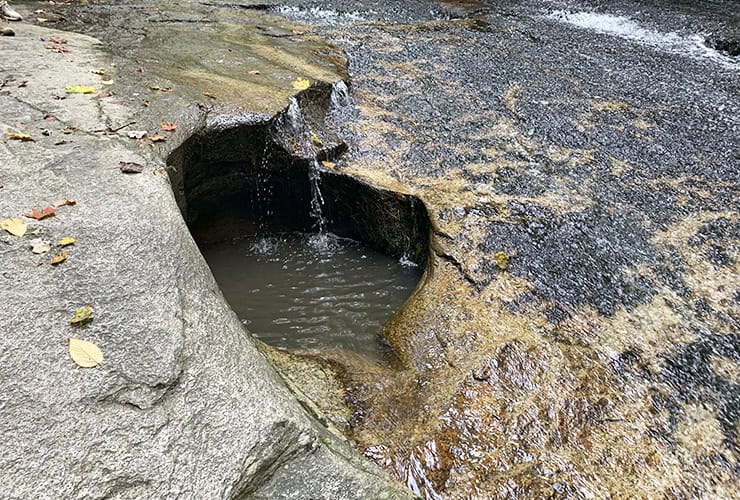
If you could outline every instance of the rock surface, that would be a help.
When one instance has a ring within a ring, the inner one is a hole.
[[[4,307],[0,319],[0,431],[4,435],[0,456],[0,488],[5,498],[395,498],[409,495],[308,416],[255,346],[225,301],[180,217],[160,156],[205,119],[197,107],[186,108],[189,96],[178,96],[144,109],[124,81],[109,85],[101,83],[128,66],[102,51],[100,41],[86,36],[22,24],[13,40],[3,39],[0,71],[2,114],[0,152],[0,218],[25,218],[30,233],[21,239],[3,231],[0,237],[0,302]],[[103,365],[92,369],[77,368],[66,350],[69,337],[93,341],[104,353]],[[138,119],[137,127],[168,136],[164,145],[142,144],[113,129]],[[56,216],[39,221],[22,217],[34,207],[43,208],[62,198],[77,202],[57,208]],[[54,243],[67,236],[77,239],[66,261],[53,268],[49,261],[60,248]],[[94,85],[100,90],[115,88],[115,94],[65,95],[65,85]],[[69,323],[75,309],[91,305],[94,321],[78,328]],[[29,239],[38,237],[54,244],[51,252],[39,255],[31,253]],[[118,168],[121,161],[143,164],[143,174],[122,174]],[[179,124],[174,134],[159,130],[159,121],[166,118]],[[36,142],[14,141],[7,133],[28,133]],[[154,93],[139,83],[141,94]],[[64,47],[64,53],[43,46]]]
[[[292,78],[313,71],[305,59],[320,59],[324,69],[342,57],[314,34],[334,41],[348,56],[355,108],[340,133],[351,147],[335,169],[381,188],[416,196],[425,203],[433,229],[430,261],[423,285],[383,332],[398,356],[398,365],[385,367],[324,355],[340,375],[350,408],[326,419],[345,427],[364,453],[425,498],[735,497],[737,493],[740,362],[738,274],[739,62],[705,44],[704,39],[736,40],[739,23],[736,2],[530,1],[287,1],[199,5],[193,2],[102,2],[65,9],[68,26],[96,35],[124,67],[124,90],[152,84],[176,89],[121,115],[104,101],[77,118],[86,130],[123,124],[133,115],[150,129],[161,119],[183,122],[160,155],[205,122],[204,111],[191,107],[187,118],[167,116],[197,98],[222,113],[246,104],[229,75],[243,53],[256,57],[233,71],[253,84],[252,65],[274,78],[277,100],[257,91],[252,110],[271,114],[284,107]],[[75,485],[105,474],[85,469],[121,460],[148,483],[120,477],[114,488],[164,488],[162,476],[221,496],[253,491],[258,482],[265,497],[295,492],[282,478],[306,481],[306,495],[339,495],[352,490],[323,482],[338,460],[326,446],[307,459],[315,430],[243,336],[201,261],[186,258],[195,252],[163,179],[121,176],[115,170],[118,159],[137,160],[143,153],[120,146],[121,138],[95,136],[96,145],[62,163],[42,144],[5,142],[16,187],[3,176],[3,208],[9,217],[49,198],[76,196],[81,202],[38,226],[61,231],[66,219],[96,234],[96,241],[121,241],[107,257],[80,259],[73,278],[61,275],[75,259],[46,275],[18,240],[5,235],[10,317],[1,319],[26,336],[6,336],[3,356],[16,358],[19,344],[44,364],[44,371],[24,359],[5,362],[4,384],[26,377],[10,394],[26,395],[30,406],[3,401],[4,425],[18,425],[27,435],[12,442],[4,456],[17,488],[30,487],[15,464],[44,464],[44,449],[58,454],[60,436],[79,442],[80,431],[44,431],[52,416],[71,429],[101,417],[98,435],[114,436],[123,411],[170,417],[173,427],[155,422],[138,431],[138,448],[77,444],[81,456],[50,461],[69,477],[67,464],[77,464]],[[84,331],[112,358],[98,371],[82,372],[88,385],[58,382],[79,373],[64,357],[68,315],[82,302],[94,305],[99,317]],[[61,115],[70,103],[29,96],[31,86],[2,97],[18,118],[44,113],[50,101]],[[81,392],[62,401],[100,401],[79,411],[38,408],[62,386]],[[223,434],[272,404],[279,415],[231,436]],[[105,190],[117,203],[83,205],[85,191]],[[134,72],[140,57],[161,81],[142,80]],[[213,86],[226,89],[225,104],[202,97]],[[27,151],[36,151],[38,175],[27,179]],[[297,392],[321,398],[320,391],[300,387],[300,378],[286,369]],[[195,401],[222,401],[196,411],[189,402],[196,389],[202,396]],[[329,73],[311,73],[313,80],[344,77],[340,64]],[[111,165],[100,141],[122,148]],[[176,58],[191,36],[196,42],[192,57]],[[311,54],[307,58],[273,57],[272,45],[282,46],[280,54]],[[295,454],[296,458],[273,474],[271,463]],[[147,346],[167,336],[175,337],[153,352]],[[305,462],[326,464],[320,473],[302,467]],[[114,303],[121,316],[106,317],[106,304]],[[98,125],[98,106],[112,119]],[[161,65],[158,49],[177,63]],[[197,45],[214,43],[214,58]],[[81,113],[93,101],[75,98]],[[122,273],[135,281],[114,287]],[[96,171],[95,184],[77,181]],[[337,401],[315,405],[330,413]],[[222,450],[241,450],[223,462]],[[292,26],[278,15],[310,26]]]

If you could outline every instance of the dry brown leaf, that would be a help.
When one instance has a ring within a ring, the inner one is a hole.
[[[69,338],[69,353],[72,359],[78,366],[86,368],[93,368],[103,363],[103,354],[98,346],[91,342],[74,338]]]
[[[126,162],[120,161],[120,172],[128,174],[137,174],[143,172],[144,166],[140,164],[133,162]]]
[[[42,220],[56,215],[56,208],[50,207],[46,207],[40,210],[36,208],[32,208],[31,213],[24,214],[24,216],[30,218],[38,220]]]
[[[176,130],[177,126],[175,123],[171,122],[164,122],[164,120],[161,124],[161,128],[163,131],[172,132]]]
[[[51,265],[55,266],[67,260],[68,256],[69,256],[68,252],[64,251],[63,252],[57,253],[50,261]]]
[[[215,94],[208,92],[203,92],[203,96],[213,99],[217,99],[217,97]]]
[[[52,203],[57,207],[66,206],[72,206],[76,205],[76,200],[72,199],[58,199],[60,200],[56,200]]]

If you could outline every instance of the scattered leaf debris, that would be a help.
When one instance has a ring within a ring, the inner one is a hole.
[[[507,270],[509,266],[509,262],[510,258],[505,252],[499,250],[494,256],[495,263],[498,268],[502,270]]]
[[[140,164],[133,162],[126,162],[120,161],[120,172],[128,174],[137,174],[143,172],[144,166]]]
[[[143,130],[133,130],[127,132],[127,136],[132,139],[140,139],[144,138],[147,134],[147,131]]]
[[[31,249],[34,254],[42,254],[47,252],[51,249],[51,245],[46,241],[38,238],[29,241],[30,246],[31,244]]]
[[[210,92],[202,92],[203,96],[213,99],[217,99],[217,96],[214,94]]]
[[[56,53],[65,53],[69,52],[69,49],[60,45],[46,44],[43,47],[46,49]]]
[[[68,206],[72,206],[76,205],[76,200],[72,199],[58,199],[53,202],[53,204],[57,207]]]
[[[97,89],[93,87],[80,85],[68,85],[64,87],[67,94],[93,94],[97,92]]]
[[[88,306],[84,306],[76,309],[69,323],[75,326],[81,326],[90,322],[93,320],[93,311],[92,307]]]
[[[35,139],[31,136],[27,134],[19,132],[10,132],[12,133],[8,133],[8,138],[12,140],[15,140],[23,142],[35,142]]]
[[[26,222],[20,219],[6,219],[0,222],[0,227],[9,233],[15,236],[20,237],[25,236],[28,226]]]
[[[292,83],[292,85],[295,90],[302,91],[308,89],[310,86],[310,82],[308,79],[301,77],[297,77]]]
[[[52,207],[47,207],[40,210],[36,208],[32,208],[31,212],[27,214],[24,214],[24,216],[30,218],[38,220],[42,220],[49,217],[55,216],[56,212],[56,208]]]
[[[161,124],[161,129],[164,131],[168,132],[172,132],[176,130],[177,126],[175,123],[171,122],[164,122],[164,120]]]
[[[75,338],[69,338],[69,343],[68,348],[70,356],[77,365],[84,368],[93,368],[99,366],[103,361],[103,353],[97,345],[91,342]]]
[[[62,247],[67,247],[65,246],[73,245],[76,243],[76,239],[72,237],[64,237],[59,240],[57,244]]]
[[[56,266],[64,262],[68,259],[69,254],[67,251],[63,251],[58,253],[52,258],[50,262],[52,266]]]

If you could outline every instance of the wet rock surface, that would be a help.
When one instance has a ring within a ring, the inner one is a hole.
[[[737,489],[739,376],[737,231],[740,109],[740,64],[730,51],[704,42],[714,36],[732,40],[738,28],[737,2],[510,2],[316,2],[296,0],[252,8],[256,3],[188,6],[197,16],[178,15],[175,23],[206,30],[216,16],[227,16],[274,41],[295,37],[285,22],[302,23],[346,54],[355,107],[336,132],[349,148],[335,170],[381,189],[413,196],[424,203],[431,221],[430,258],[423,284],[382,331],[398,358],[391,368],[327,352],[321,361],[339,376],[349,411],[337,408],[335,387],[326,372],[297,376],[298,363],[277,359],[295,391],[322,400],[312,409],[350,435],[362,453],[405,483],[415,493],[426,498],[503,497],[734,497]],[[65,10],[73,26],[77,15],[90,16],[75,28],[94,32],[114,51],[122,27],[150,30],[161,16],[153,6],[141,7],[149,16],[103,3]],[[262,483],[268,495],[294,491],[278,484],[309,459],[305,453]],[[210,88],[187,81],[195,90],[169,96],[155,111],[191,100]],[[284,108],[294,70],[286,72],[284,99],[252,108],[270,114]],[[248,379],[265,394],[283,390],[254,376]],[[205,118],[194,109],[190,121],[194,127]],[[156,388],[165,373],[146,379]],[[271,440],[264,449],[282,449]],[[137,401],[160,401],[135,394]],[[335,50],[323,55],[336,61]]]

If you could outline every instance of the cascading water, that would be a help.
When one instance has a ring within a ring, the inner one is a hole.
[[[344,109],[352,103],[348,88],[344,80],[333,83],[330,98],[332,110]]]
[[[326,224],[322,209],[324,202],[320,186],[320,172],[321,166],[316,158],[319,152],[315,144],[315,138],[306,122],[297,99],[292,97],[288,107],[277,123],[278,131],[282,134],[282,138],[291,142],[290,147],[302,156],[312,158],[308,168],[308,175],[311,189],[310,214],[315,223],[318,235],[313,239],[319,249],[326,246],[325,230]]]

